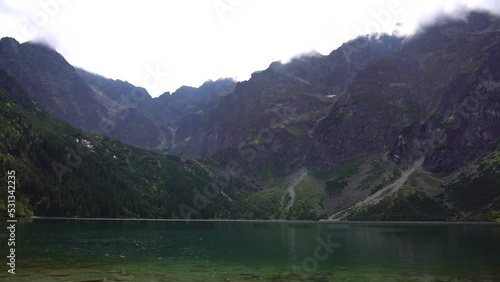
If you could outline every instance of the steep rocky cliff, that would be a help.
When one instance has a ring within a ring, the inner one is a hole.
[[[72,67],[56,52],[47,47],[29,43],[19,44],[10,38],[0,41],[0,66],[23,86],[33,100],[55,115],[87,130],[98,129],[102,133],[134,145],[187,158],[206,158],[200,161],[230,170],[231,177],[243,182],[252,192],[244,201],[252,207],[246,217],[261,218],[407,220],[498,220],[500,213],[500,160],[498,156],[500,134],[500,18],[483,12],[470,12],[464,20],[444,18],[437,23],[424,27],[415,35],[408,37],[381,35],[364,36],[346,43],[328,55],[310,54],[298,57],[287,63],[273,62],[267,69],[253,73],[249,80],[237,83],[229,79],[205,82],[201,87],[182,87],[173,93],[151,98],[147,92],[126,82],[111,80]]]
[[[163,143],[163,133],[160,127],[153,121],[145,117],[134,109],[139,104],[151,99],[147,91],[122,81],[108,79],[73,67],[58,53],[49,47],[42,44],[29,42],[21,44],[11,38],[3,38],[0,42],[0,67],[13,77],[25,90],[31,99],[54,115],[81,129],[107,135],[128,143],[150,149],[154,148]]]

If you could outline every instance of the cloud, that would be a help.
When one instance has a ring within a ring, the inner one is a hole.
[[[426,14],[422,14],[416,23],[412,32],[408,34],[410,35],[423,33],[428,27],[436,25],[442,25],[452,21],[459,21],[466,22],[471,12],[478,12],[476,11],[491,13],[489,14],[500,16],[500,10],[498,5],[492,5],[492,1],[459,1],[440,6]],[[499,5],[498,1],[496,1]]]
[[[44,45],[50,48],[50,49],[57,50],[60,48],[58,47],[63,45],[59,38],[56,34],[48,32],[42,32],[38,34],[29,42],[32,42]]]
[[[303,0],[240,0],[216,0],[231,6],[221,19],[213,4],[215,0],[171,0],[167,1],[155,0],[136,1],[128,0],[73,0],[53,8],[48,21],[43,24],[33,24],[35,16],[45,11],[41,3],[56,3],[60,0],[24,1],[7,0],[0,2],[0,36],[13,36],[19,41],[34,40],[51,45],[74,65],[111,78],[125,80],[148,89],[154,97],[168,91],[172,92],[182,85],[198,86],[208,79],[216,80],[221,77],[233,77],[239,80],[248,79],[252,72],[267,68],[272,61],[288,61],[292,58],[316,50],[325,56],[343,43],[360,35],[377,31],[391,33],[397,29],[402,34],[413,34],[421,24],[431,23],[444,12],[452,14],[464,9],[479,8],[500,11],[499,0],[467,0],[422,1],[400,0],[343,1],[317,0],[313,3]],[[158,68],[170,74],[153,88],[146,86],[148,70]],[[33,31],[25,37],[21,29],[31,27]],[[390,9],[395,3],[400,9]]]

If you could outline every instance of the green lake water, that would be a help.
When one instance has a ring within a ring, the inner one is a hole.
[[[214,221],[198,222],[163,221],[34,219],[17,222],[16,234],[16,275],[7,274],[7,243],[6,222],[2,219],[1,248],[4,261],[0,281],[500,281],[500,225],[462,224],[396,224],[326,223],[242,222]]]

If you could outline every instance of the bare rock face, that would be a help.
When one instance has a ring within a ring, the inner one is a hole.
[[[72,66],[59,54],[54,50],[41,44],[27,43],[20,44],[13,39],[4,39],[0,40],[0,67],[13,77],[19,84],[23,86],[32,99],[39,105],[45,108],[56,116],[65,120],[78,127],[88,129],[97,126],[101,117],[104,116],[106,110],[98,103],[92,90],[88,86],[78,75]]]
[[[41,44],[28,42],[21,44],[10,38],[5,38],[0,41],[0,67],[15,79],[17,83],[23,86],[31,99],[54,115],[81,129],[107,135],[137,146],[153,149],[161,143],[161,130],[154,122],[133,110],[138,104],[151,98],[147,92],[128,83],[104,78],[73,67],[58,53],[49,47]]]
[[[183,138],[172,151],[184,157],[207,157],[228,150],[239,151],[240,159],[243,151],[255,150],[255,158],[250,166],[254,166],[258,163],[266,164],[272,159],[278,163],[298,162],[304,166],[304,157],[310,146],[313,130],[318,120],[322,119],[332,108],[333,104],[345,93],[348,85],[360,71],[366,68],[373,62],[390,54],[399,48],[403,39],[386,36],[378,38],[363,37],[346,44],[326,57],[314,54],[297,58],[286,64],[274,62],[264,71],[254,73],[249,80],[237,84],[233,92],[221,98],[216,107],[204,113],[198,124],[191,124],[194,128],[189,135],[184,133]]]
[[[165,131],[165,139],[161,146],[161,151],[164,152],[177,154],[183,157],[195,157],[200,156],[198,150],[192,150],[186,147],[194,131],[198,129],[209,112],[214,110],[219,104],[222,98],[234,91],[236,84],[232,79],[220,79],[216,81],[207,81],[198,88],[183,86],[173,93],[165,93],[159,97],[150,100],[139,105],[137,109],[140,113],[156,122]]]
[[[422,156],[426,157],[424,168],[437,172],[450,172],[478,157],[499,140],[500,136],[498,118],[500,70],[495,62],[499,61],[500,38],[499,22],[490,16],[482,14],[471,14],[467,22],[452,22],[432,27],[406,42],[399,51],[386,58],[375,63],[360,73],[351,84],[344,96],[336,103],[327,117],[320,121],[315,131],[315,139],[308,163],[317,167],[324,165],[334,167],[354,157],[373,154],[390,148],[390,158],[405,168]]]
[[[374,205],[393,205],[394,210],[378,218],[411,218],[411,208],[416,205],[439,211],[439,215],[423,212],[430,219],[445,218],[442,207],[462,206],[461,217],[472,209],[465,199],[474,195],[472,188],[481,185],[484,197],[473,206],[476,213],[481,208],[500,205],[490,201],[500,196],[499,159],[496,154],[500,137],[500,18],[482,12],[470,12],[465,20],[446,19],[424,28],[409,39],[385,35],[360,37],[345,44],[328,55],[310,54],[296,58],[287,63],[274,62],[265,70],[253,73],[249,80],[237,83],[230,79],[211,80],[197,88],[184,86],[174,92],[153,98],[143,89],[122,81],[112,80],[72,67],[55,51],[45,46],[31,43],[20,44],[13,39],[5,38],[0,41],[0,67],[24,87],[30,98],[53,114],[83,129],[96,131],[134,145],[186,158],[213,158],[218,165],[238,166],[238,176],[250,178],[246,183],[256,194],[266,189],[280,189],[264,181],[263,175],[284,179],[301,171],[307,171],[294,186],[295,204],[287,207],[286,212],[297,215],[336,212],[341,208],[348,208],[379,191],[392,191],[396,199],[402,190],[412,194],[412,198],[390,202],[381,196]],[[408,202],[412,202],[401,217],[391,216]],[[307,196],[316,193],[315,200],[305,199],[300,189],[308,189]],[[369,214],[358,210],[364,219]]]

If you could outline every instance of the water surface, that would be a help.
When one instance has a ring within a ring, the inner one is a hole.
[[[15,280],[7,271],[6,265],[0,276],[1,281],[343,281],[500,281],[500,225],[460,224],[387,224],[247,222],[210,221],[204,222],[105,220],[36,219],[17,223],[17,260]],[[6,253],[6,237],[1,239],[2,254]]]

